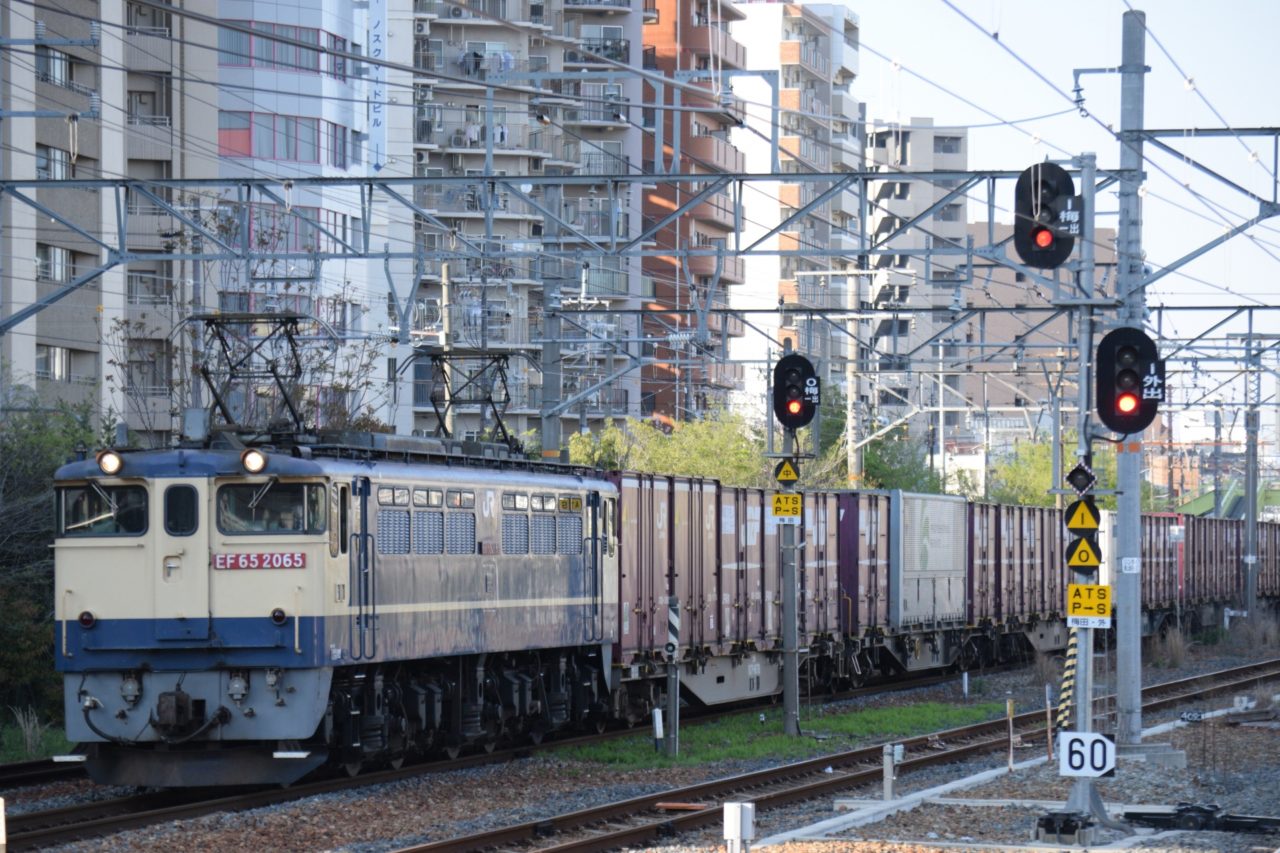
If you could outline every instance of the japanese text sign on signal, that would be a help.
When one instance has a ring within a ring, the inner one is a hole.
[[[1065,512],[1066,527],[1069,531],[1078,532],[1091,532],[1099,529],[1100,521],[1100,515],[1094,500],[1086,497],[1075,501],[1068,506]]]
[[[794,493],[775,493],[772,500],[772,515],[778,524],[799,524],[802,511],[802,495]]]
[[[1066,605],[1067,621],[1069,627],[1098,628],[1110,628],[1112,607],[1111,588],[1105,585],[1077,584],[1068,584]]]
[[[1068,545],[1066,555],[1068,567],[1078,569],[1095,569],[1099,567],[1101,556],[1096,543],[1087,537],[1080,537],[1072,540]]]
[[[774,476],[777,481],[784,484],[796,482],[799,478],[798,466],[792,460],[784,459],[775,467]]]

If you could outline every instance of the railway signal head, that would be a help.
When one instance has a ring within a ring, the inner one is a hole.
[[[784,428],[794,430],[810,424],[820,403],[820,382],[812,363],[802,355],[792,353],[781,358],[775,367],[773,377],[773,404],[775,416]]]
[[[1075,193],[1073,180],[1063,168],[1052,163],[1041,163],[1028,168],[1019,176],[1015,189],[1014,247],[1024,264],[1043,269],[1055,268],[1065,262],[1073,250],[1075,239],[1080,233],[1081,204]]]
[[[1154,421],[1164,395],[1164,362],[1158,358],[1158,349],[1154,341],[1140,329],[1124,327],[1109,332],[1098,345],[1095,362],[1096,386],[1096,410],[1103,423],[1115,432],[1126,434],[1140,433]]]

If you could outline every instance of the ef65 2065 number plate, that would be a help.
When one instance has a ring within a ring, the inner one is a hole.
[[[259,552],[255,553],[215,553],[212,558],[213,568],[217,570],[261,569],[293,569],[306,567],[306,556],[304,552]]]

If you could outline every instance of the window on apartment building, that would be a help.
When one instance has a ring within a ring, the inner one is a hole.
[[[43,180],[59,180],[66,179],[72,176],[72,171],[69,152],[49,146],[37,144],[35,148],[37,178]]]
[[[330,53],[325,56],[325,73],[329,76],[342,81],[346,81],[346,57]],[[347,39],[329,33],[328,38],[328,45],[331,51],[338,53],[348,53]]]
[[[41,344],[37,344],[35,353],[37,378],[55,381],[68,382],[71,378],[71,361],[70,352],[67,348]]]
[[[951,203],[943,206],[936,214],[938,220],[948,222],[957,222],[961,220],[962,205],[958,203]]]
[[[220,156],[239,157],[245,157],[252,156],[251,137],[251,114],[246,112],[220,111],[219,116],[219,134],[218,139]]]
[[[38,80],[64,86],[71,82],[70,60],[66,52],[43,46],[36,46],[35,50],[36,62],[36,75]]]
[[[900,199],[904,200],[909,198],[910,194],[910,182],[895,182],[893,196],[896,199]]]
[[[326,163],[331,166],[345,169],[348,162],[348,130],[341,125],[325,122],[326,134]]]
[[[48,281],[64,282],[68,280],[71,269],[71,255],[69,250],[61,247],[38,243],[36,247],[36,273],[37,279]]]
[[[250,35],[245,32],[224,27],[219,27],[219,64],[225,66],[247,66],[251,64],[250,46],[251,42]],[[230,21],[230,23],[242,26],[247,26],[247,22],[237,21]]]
[[[237,26],[252,30],[253,34],[224,27],[219,28],[219,64],[225,66],[251,66],[307,73],[324,73],[339,79],[346,79],[346,58],[326,55],[322,63],[320,48],[326,46],[330,49],[347,52],[347,43],[345,39],[323,32],[319,29],[266,22],[229,21]]]
[[[961,150],[961,137],[957,136],[943,136],[939,135],[934,137],[933,145],[935,154],[959,154]]]

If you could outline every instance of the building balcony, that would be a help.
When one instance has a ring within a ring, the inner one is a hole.
[[[129,115],[127,120],[126,141],[126,154],[129,159],[152,160],[171,160],[174,153],[173,131],[169,116]]]
[[[782,41],[779,46],[779,56],[781,65],[799,65],[824,80],[829,79],[830,73],[830,63],[828,58],[815,47],[803,43],[799,41]]]
[[[659,11],[655,0],[643,0],[643,24],[656,24],[660,21]]]
[[[125,39],[125,64],[128,71],[145,72],[157,72],[168,74],[173,72],[172,43],[169,27],[129,27]]]
[[[745,262],[743,258],[727,253],[723,257],[720,280],[721,284],[739,284],[745,282]],[[716,268],[717,257],[712,255],[690,256],[688,262],[690,274],[694,276],[712,276]]]
[[[698,221],[712,224],[725,229],[731,229],[735,227],[734,205],[728,195],[724,193],[716,193],[707,200],[696,206],[692,212],[693,218]]]
[[[860,251],[861,247],[858,235],[838,230],[833,229],[829,239],[829,244],[831,249],[841,252],[850,253],[856,253]]]
[[[687,105],[691,108],[703,111],[732,125],[743,125],[746,120],[746,110],[744,101],[727,90],[716,91],[713,82],[709,80],[693,80],[690,85],[706,90],[707,94],[705,98],[686,92],[685,97]]]
[[[860,102],[846,91],[838,90],[833,93],[831,104],[831,112],[834,116],[842,118],[853,123],[858,122],[861,110]]]
[[[629,13],[631,9],[631,0],[565,0],[564,5],[566,11],[581,12],[595,12],[610,15],[616,15]]]
[[[723,172],[732,173],[742,173],[745,167],[745,157],[743,153],[727,141],[717,136],[708,134],[691,137],[685,144],[686,152],[690,157],[703,162]]]
[[[740,364],[724,363],[713,363],[706,366],[704,370],[704,380],[707,385],[730,390],[742,390],[744,386],[744,366]]]
[[[617,105],[603,104],[592,104],[579,108],[567,108],[563,111],[562,124],[567,125],[588,125],[599,128],[622,129],[630,127],[626,117],[626,101],[618,100]]]
[[[452,185],[438,190],[420,185],[414,187],[414,200],[420,207],[453,217],[473,214],[482,218],[491,208],[495,217],[542,217],[541,213],[519,198],[502,191],[487,196],[482,187],[463,185]]]
[[[582,39],[580,49],[567,49],[564,54],[564,63],[566,67],[573,65],[599,65],[613,62],[630,63],[630,39]]]
[[[739,70],[746,68],[747,54],[745,46],[731,37],[723,26],[707,23],[696,22],[685,34],[684,38],[686,50],[699,55],[715,56],[724,68]]]
[[[508,22],[541,24],[543,15],[543,3],[518,0],[467,0],[465,6],[434,0],[414,0],[414,10],[416,14],[434,16],[441,19],[461,21],[470,24],[486,24],[508,26]]]

